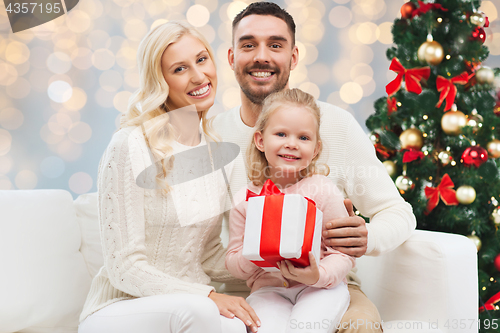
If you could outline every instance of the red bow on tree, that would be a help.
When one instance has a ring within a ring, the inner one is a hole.
[[[456,193],[454,189],[453,191],[454,184],[448,174],[445,174],[442,179],[439,185],[435,188],[430,187],[426,186],[425,191],[425,195],[428,199],[426,215],[430,213],[438,204],[440,197],[446,205],[458,205],[458,201],[456,197]]]
[[[439,9],[444,11],[448,11],[448,9],[444,8],[441,4],[429,3],[425,3],[421,1],[418,1],[419,7],[412,12],[411,17],[420,16],[418,15],[424,14],[431,10],[435,9]]]
[[[389,96],[393,95],[400,89],[404,75],[406,86],[407,91],[413,92],[417,94],[421,94],[422,90],[420,82],[423,78],[427,80],[430,75],[430,67],[428,67],[409,69],[408,70],[404,68],[397,58],[393,58],[389,69],[394,71],[398,73],[397,77],[386,86],[386,91]]]
[[[446,98],[446,105],[444,110],[445,112],[451,109],[451,107],[453,104],[457,93],[457,89],[455,85],[456,84],[466,85],[470,77],[467,72],[463,72],[463,73],[451,79],[447,79],[441,76],[438,76],[436,82],[437,89],[440,93],[440,98],[436,106],[439,108],[442,104],[442,103]]]
[[[395,97],[392,98],[388,97],[387,100],[387,111],[389,116],[392,113],[397,111],[397,101]]]
[[[486,301],[485,305],[480,307],[479,309],[479,313],[480,313],[486,310],[495,310],[495,306],[494,305],[499,302],[500,302],[500,292],[494,295],[489,299]]]
[[[425,155],[422,151],[413,149],[410,149],[406,151],[403,156],[403,163],[407,163],[412,162],[416,160],[422,159],[426,156]]]

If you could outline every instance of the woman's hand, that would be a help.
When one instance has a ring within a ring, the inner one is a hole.
[[[318,266],[312,252],[309,252],[309,257],[310,265],[303,268],[295,267],[290,261],[286,260],[277,263],[282,275],[286,278],[292,280],[299,282],[306,285],[313,285],[318,282],[320,275]]]
[[[212,291],[208,297],[213,300],[216,304],[220,312],[220,314],[228,318],[234,318],[235,316],[241,320],[248,326],[250,327],[253,332],[257,332],[257,328],[261,325],[260,321],[258,317],[250,305],[246,301],[244,298],[217,293]]]

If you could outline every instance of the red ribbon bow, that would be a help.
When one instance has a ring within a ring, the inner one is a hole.
[[[394,94],[400,89],[404,75],[407,91],[413,92],[419,95],[422,91],[422,88],[420,82],[423,78],[427,80],[430,75],[430,67],[426,67],[410,69],[405,69],[402,65],[397,58],[393,58],[389,69],[394,71],[398,73],[397,77],[386,86],[386,91],[389,96]]]
[[[425,191],[425,195],[428,199],[426,215],[432,211],[438,204],[440,197],[446,205],[451,205],[455,206],[459,203],[457,199],[455,190],[453,190],[454,184],[448,174],[445,174],[442,179],[439,185],[435,188],[430,187],[426,186]]]
[[[436,106],[439,108],[442,104],[442,103],[446,98],[446,105],[444,110],[445,112],[451,109],[451,107],[453,104],[457,93],[457,89],[455,85],[456,84],[466,85],[470,77],[467,72],[464,72],[459,75],[451,79],[447,79],[441,76],[438,76],[436,82],[437,89],[440,93],[440,98]]]
[[[397,111],[397,101],[395,97],[392,98],[388,97],[387,100],[388,115],[390,115],[392,113]]]
[[[420,7],[411,12],[411,17],[420,16],[418,15],[424,14],[431,10],[435,9],[439,9],[444,11],[448,11],[448,9],[444,8],[441,4],[429,3],[427,3],[427,4],[421,1],[418,1],[419,6]]]
[[[246,201],[248,201],[248,199],[252,197],[259,196],[278,195],[283,194],[279,189],[272,181],[271,179],[268,179],[264,184],[259,195],[247,189]]]
[[[480,313],[486,310],[495,310],[495,304],[500,301],[500,292],[498,292],[489,299],[486,301],[485,305],[480,307],[479,309],[479,313]]]
[[[403,156],[403,163],[408,163],[417,160],[422,159],[426,156],[425,155],[422,151],[413,149],[410,149],[406,151]]]

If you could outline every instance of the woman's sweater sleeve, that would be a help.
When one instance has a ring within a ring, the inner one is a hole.
[[[246,211],[248,204],[248,202],[243,199],[246,193],[246,187],[239,192],[235,196],[237,204],[230,212],[229,221],[229,240],[225,263],[226,267],[233,276],[241,279],[246,280],[257,272],[260,268],[242,256],[243,242],[243,238],[245,229]]]
[[[133,296],[138,297],[172,293],[189,293],[207,295],[215,288],[207,285],[196,283],[190,283],[171,276],[150,265],[146,253],[144,203],[145,191],[156,191],[142,188],[136,185],[136,179],[139,172],[152,164],[141,132],[127,130],[118,131],[113,137],[103,157],[98,178],[99,216],[104,262],[111,284],[116,288]]]

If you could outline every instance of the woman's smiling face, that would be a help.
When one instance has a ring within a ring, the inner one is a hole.
[[[198,39],[192,35],[186,34],[177,41],[169,45],[164,52],[161,59],[162,73],[169,87],[169,95],[167,101],[168,106],[170,110],[181,108],[190,105],[195,105],[198,112],[208,110],[214,103],[217,84],[217,77],[215,65],[203,43]]]

